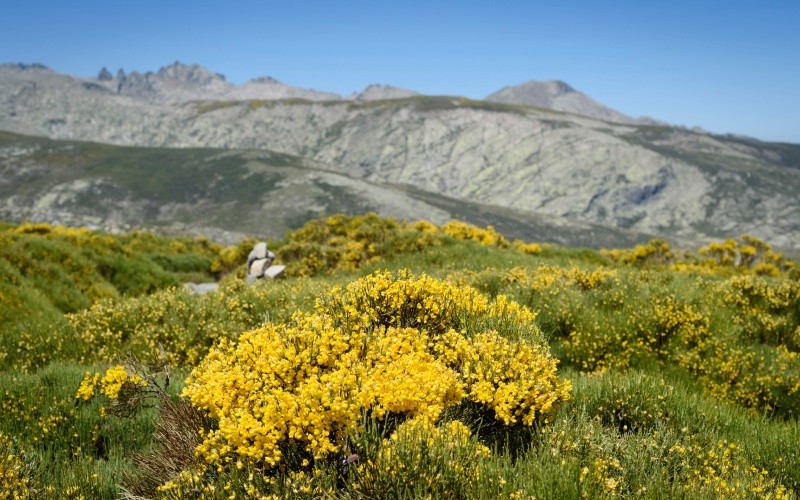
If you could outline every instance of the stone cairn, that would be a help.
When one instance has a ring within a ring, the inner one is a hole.
[[[281,265],[271,265],[275,258],[275,254],[267,249],[267,244],[264,242],[259,242],[254,246],[253,250],[249,253],[247,263],[247,284],[255,283],[259,279],[273,279],[281,275],[285,271],[285,266]]]

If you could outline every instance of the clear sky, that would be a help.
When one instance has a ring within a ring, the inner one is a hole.
[[[219,2],[171,0],[103,1],[26,0],[5,2],[0,19],[0,62],[40,62],[60,72],[94,77],[100,68],[152,71],[176,61],[200,64],[238,84],[258,76],[271,76],[290,85],[348,94],[372,83],[390,84],[429,94],[445,94],[481,98],[500,88],[530,80],[561,79],[600,102],[631,116],[647,115],[676,125],[699,126],[716,133],[734,132],[768,140],[800,143],[800,0],[724,1],[683,0],[649,1],[436,1],[237,1]]]

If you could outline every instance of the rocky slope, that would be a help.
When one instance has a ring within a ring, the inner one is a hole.
[[[263,149],[296,156],[361,183],[406,185],[420,191],[531,213],[653,234],[703,239],[736,236],[745,231],[786,247],[800,247],[800,146],[764,143],[754,140],[710,135],[677,128],[610,122],[533,107],[447,97],[418,96],[370,101],[259,100],[190,102],[166,104],[113,93],[40,68],[17,69],[0,67],[0,129],[64,139],[90,140],[121,145],[173,148]],[[216,81],[207,75],[203,81]]]
[[[325,214],[373,212],[410,221],[424,219],[441,224],[455,217],[482,226],[491,224],[510,238],[552,242],[572,246],[598,246],[631,245],[645,240],[648,236],[622,230],[611,230],[593,224],[485,205],[426,192],[406,186],[372,182],[328,170],[316,163],[298,157],[261,150],[235,151],[216,149],[173,149],[112,146],[94,143],[54,140],[0,132],[0,220],[13,221],[33,220],[75,226],[85,226],[112,231],[145,227],[169,232],[201,234],[218,241],[232,243],[246,236],[281,238],[287,229],[297,228],[310,218]]]

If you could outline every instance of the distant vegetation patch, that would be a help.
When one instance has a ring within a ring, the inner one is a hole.
[[[242,102],[238,101],[214,101],[212,102],[204,103],[197,105],[197,115],[202,114],[239,105]]]

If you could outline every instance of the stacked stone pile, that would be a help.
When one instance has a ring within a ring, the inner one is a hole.
[[[267,249],[267,244],[264,242],[259,242],[254,247],[252,251],[248,254],[247,267],[248,271],[247,276],[247,283],[253,283],[259,279],[273,279],[281,275],[286,267],[282,265],[271,265],[275,258],[275,254]]]

